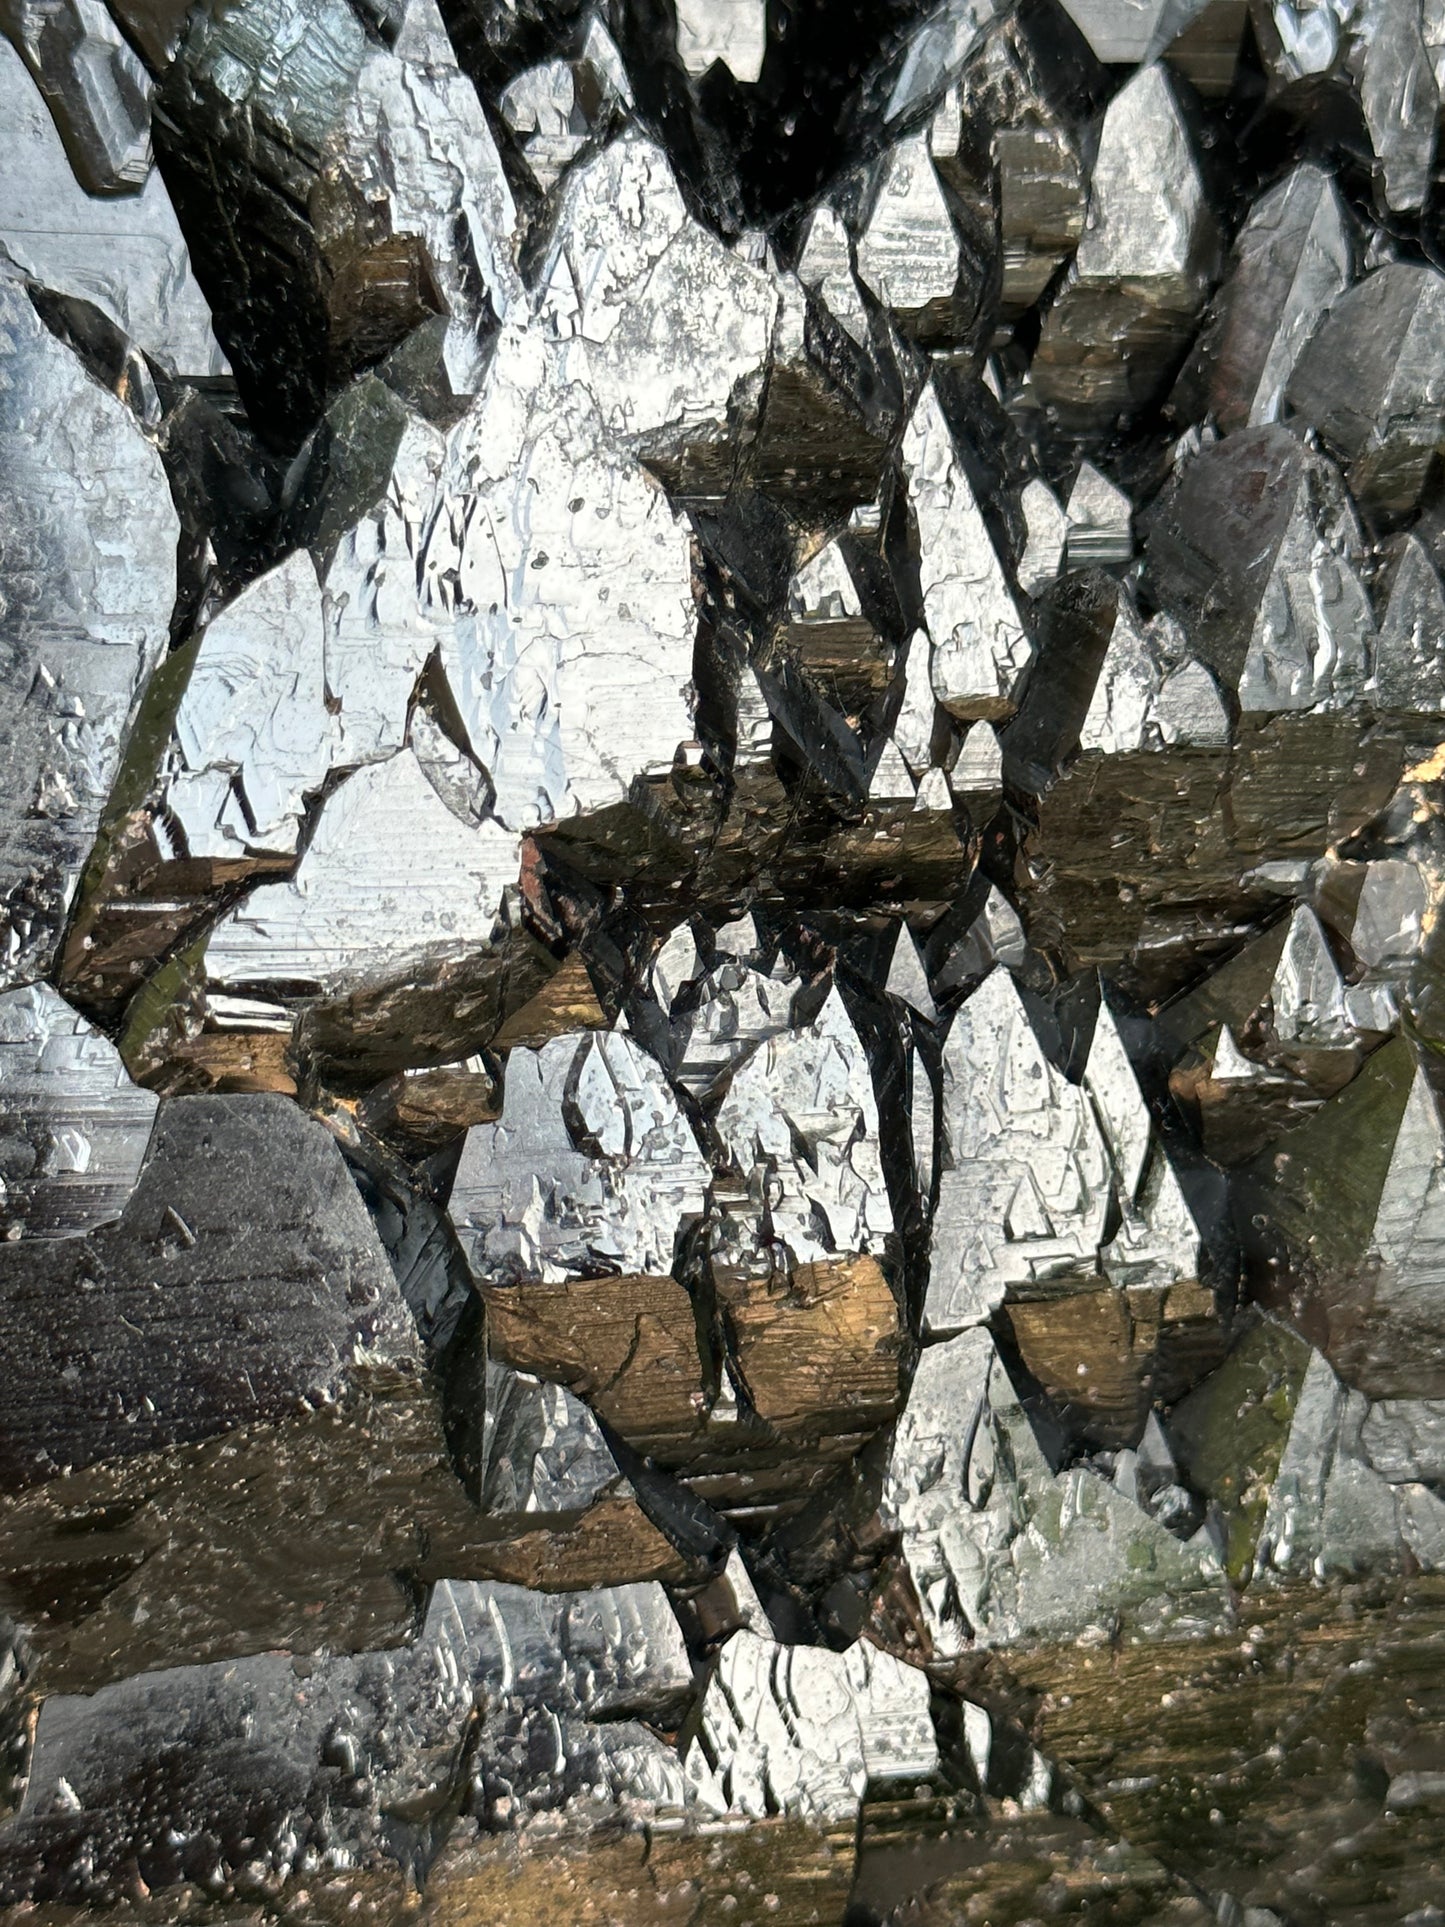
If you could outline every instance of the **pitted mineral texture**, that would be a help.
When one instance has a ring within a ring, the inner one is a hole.
[[[1445,1224],[1439,1058],[1445,1047],[1445,397],[1438,153],[1445,0],[902,0],[871,8],[724,0],[0,0],[0,825],[0,1913],[5,1920],[441,1927],[937,1927],[1075,1916],[1103,1927],[1431,1927],[1445,1889]]]
[[[411,1842],[444,1828],[458,1808],[483,1823],[592,1802],[681,1810],[688,1796],[676,1755],[641,1721],[670,1724],[692,1699],[692,1676],[678,1626],[660,1587],[645,1585],[545,1597],[502,1584],[439,1584],[411,1647],[303,1662],[284,1654],[161,1671],[106,1687],[90,1698],[52,1696],[41,1713],[26,1798],[0,1849],[0,1893],[26,1893],[41,1866],[40,1888],[51,1900],[117,1896],[136,1864],[157,1892],[193,1880],[222,1891],[261,1858],[275,1879],[325,1875],[357,1864],[401,1872]]]

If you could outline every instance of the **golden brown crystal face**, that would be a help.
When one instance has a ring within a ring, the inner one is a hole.
[[[1445,678],[1445,208],[1436,161],[1445,24],[1435,0],[359,0],[0,0],[0,1758],[0,1910],[7,1920],[901,1927],[1042,1922],[1429,1927],[1445,1892],[1445,1125],[1440,1106]]]

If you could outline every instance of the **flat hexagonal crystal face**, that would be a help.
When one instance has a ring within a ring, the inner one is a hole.
[[[1426,1927],[1440,1908],[1445,1552],[1444,589],[1439,0],[933,0],[881,9],[643,0],[0,0],[0,1487],[0,1910],[7,1919],[535,1922],[1139,1922]]]

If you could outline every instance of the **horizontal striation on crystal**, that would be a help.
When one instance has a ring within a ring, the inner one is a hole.
[[[0,1282],[0,1912],[19,1921],[476,1927],[1025,1927],[1062,1916],[1113,1927],[1430,1927],[1445,1889],[1445,1125],[1445,576],[1445,209],[1438,152],[1445,16],[1436,0],[906,0],[878,9],[699,0],[0,0]]]

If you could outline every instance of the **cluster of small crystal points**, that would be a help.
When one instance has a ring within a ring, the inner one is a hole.
[[[1445,6],[1418,0],[0,0],[0,1919],[355,1927],[941,1927],[1069,1919],[1099,1927],[1424,1927],[1445,1921],[1445,433]]]

